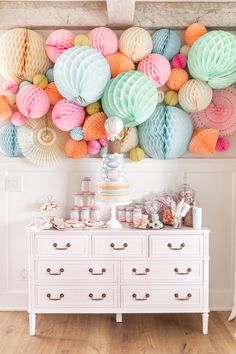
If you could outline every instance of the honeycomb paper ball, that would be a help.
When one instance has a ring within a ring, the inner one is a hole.
[[[72,140],[74,139],[70,139],[66,142],[65,147],[65,152],[67,157],[75,159],[79,159],[83,157],[87,154],[87,144],[84,140],[76,141]]]
[[[118,51],[118,39],[116,34],[110,29],[106,27],[96,27],[88,33],[88,37],[90,42],[91,47],[96,48],[99,52],[105,56],[110,55]]]
[[[153,158],[170,159],[176,158],[182,156],[187,151],[193,130],[192,122],[187,113],[180,109],[175,107],[165,106],[161,105],[156,107],[154,112],[149,119],[138,127],[139,135],[139,143],[141,147],[147,155]]]
[[[122,72],[124,72],[135,69],[135,66],[132,60],[122,53],[121,52],[117,52],[106,57],[107,60],[110,67],[112,79],[113,78],[115,77]]]
[[[6,98],[6,96],[1,95],[0,98],[0,120],[6,120],[10,119],[12,115],[12,111]]]
[[[33,85],[28,85],[19,90],[16,97],[16,103],[19,110],[25,117],[30,118],[40,118],[44,116],[48,111],[50,107],[50,102],[48,97],[45,91],[42,89]]]
[[[171,62],[171,66],[174,68],[179,68],[184,69],[186,67],[187,61],[186,57],[185,55],[180,53],[181,54],[177,54],[172,58]]]
[[[62,96],[79,104],[85,106],[100,99],[111,76],[110,72],[110,68],[106,60],[103,55],[93,48],[83,46],[81,47],[74,47],[67,50],[60,55],[54,67],[54,79],[57,87]]]
[[[99,112],[87,117],[84,123],[83,128],[84,139],[87,141],[95,140],[107,137],[107,133],[105,129],[105,125],[106,117],[104,113],[100,112]]]
[[[100,146],[106,147],[108,145],[108,141],[107,138],[102,138],[98,140],[100,141],[98,142],[102,145]]]
[[[141,148],[137,147],[132,149],[131,150],[129,154],[129,156],[131,160],[136,162],[139,161],[143,160],[145,157],[144,151]]]
[[[106,154],[107,154],[108,149],[107,148],[106,146],[102,146],[100,152],[100,156],[102,157]]]
[[[40,88],[44,89],[46,88],[48,84],[48,80],[46,76],[41,74],[36,74],[38,75],[34,76],[33,80],[33,84],[36,86],[40,87]]]
[[[49,83],[54,82],[54,77],[53,70],[54,72],[53,68],[51,68],[47,70],[46,75],[47,78]]]
[[[229,149],[230,145],[229,139],[225,137],[219,137],[216,144],[216,150],[222,152],[227,151]]]
[[[208,32],[207,31],[206,27],[203,24],[199,23],[193,23],[186,29],[185,34],[185,40],[186,44],[190,47],[203,35]]]
[[[32,82],[27,80],[22,81],[19,85],[19,90],[28,85],[32,85]]]
[[[105,129],[107,132],[109,137],[111,136],[115,136],[119,134],[122,131],[123,127],[123,123],[121,119],[117,117],[109,117],[105,122],[104,127],[105,125]]]
[[[81,46],[90,46],[90,42],[88,36],[85,34],[80,34],[76,36],[74,40],[74,46],[80,47]]]
[[[131,27],[124,31],[121,35],[119,41],[119,50],[134,62],[138,62],[144,58],[147,55],[151,53],[153,46],[152,39],[148,31],[140,27]]]
[[[3,85],[3,89],[5,94],[16,94],[18,92],[19,88],[18,84],[14,81],[12,80],[10,80],[6,82]]]
[[[218,139],[219,135],[219,131],[215,129],[209,128],[211,129],[195,129],[192,139],[189,145],[189,151],[193,153],[206,154],[211,154],[215,152]]]
[[[179,36],[176,31],[169,29],[161,29],[156,31],[152,34],[153,46],[153,53],[155,53],[160,54],[164,56],[169,60],[170,60],[179,52],[181,45],[181,41]]]
[[[88,115],[92,115],[101,111],[102,107],[100,102],[95,102],[90,104],[86,107],[86,111]]]
[[[73,128],[70,132],[70,135],[73,140],[78,141],[83,140],[84,136],[83,137],[83,132],[82,127],[77,127]]]
[[[183,45],[180,50],[180,54],[182,54],[186,57],[188,57],[188,53],[190,48],[188,45]]]
[[[76,127],[80,126],[84,123],[85,113],[84,108],[71,101],[69,101],[65,99],[62,99],[58,102],[57,102],[52,111],[52,120],[56,127],[63,131],[69,131]]]
[[[27,120],[28,119],[19,112],[14,112],[11,118],[11,120],[12,124],[13,124],[18,127],[19,126],[23,126],[26,122]]]
[[[62,99],[62,97],[57,88],[54,82],[50,82],[45,89],[45,91],[49,99],[51,105],[55,105],[56,103]]]
[[[236,55],[236,35],[225,31],[218,30],[216,31],[211,31],[200,37],[189,50],[188,59],[188,68],[192,77],[206,82],[213,88],[218,89],[228,87],[236,81],[236,63],[235,59]]]
[[[6,95],[6,99],[10,107],[14,107],[15,109],[16,105],[16,94],[8,94],[10,95]]]
[[[17,134],[17,127],[10,123],[0,128],[0,152],[1,152],[5,155],[11,157],[17,157],[22,156],[21,151],[19,145]]]
[[[178,94],[179,102],[182,108],[187,112],[192,113],[201,111],[205,109],[210,103],[211,102],[213,93],[211,87],[206,83],[199,80],[194,79],[190,79],[192,80],[187,81],[181,88]]]
[[[27,80],[32,81],[34,76],[39,73],[45,73],[51,65],[51,63],[45,52],[45,38],[40,34],[31,30],[23,28],[16,28],[18,29],[13,29],[6,32],[0,37],[0,75],[4,77],[7,80],[13,80],[18,83],[23,80]]]
[[[102,105],[107,116],[114,116],[118,117],[122,120],[125,127],[129,127],[138,125],[148,119],[155,109],[157,102],[157,93],[155,84],[144,74],[138,71],[128,71],[128,72],[119,74],[119,75],[110,81],[105,90],[102,100]]]
[[[118,137],[118,139],[120,142],[120,152],[123,153],[128,153],[131,149],[136,147],[138,144],[138,132],[137,127],[132,127],[128,128],[124,128],[121,132]]]
[[[188,80],[188,73],[183,69],[176,68],[172,69],[168,80],[167,81],[167,85],[171,90],[178,91]]]
[[[46,53],[53,63],[55,63],[59,56],[65,51],[69,48],[73,47],[74,43],[74,37],[73,33],[67,30],[63,29],[58,29],[50,34],[46,40]]]
[[[176,106],[178,103],[178,93],[175,91],[169,91],[167,92],[166,92],[164,97],[165,97],[164,99],[166,104],[170,106]]]
[[[153,80],[157,87],[160,87],[164,85],[168,79],[170,75],[171,68],[170,67],[169,61],[163,56],[159,54],[150,54],[144,58],[138,65],[138,66],[137,70],[141,71],[145,74],[152,80]]]
[[[89,141],[88,144],[87,148],[88,150],[88,154],[95,155],[99,153],[101,149],[101,147],[100,143],[96,140],[91,140],[93,141]]]

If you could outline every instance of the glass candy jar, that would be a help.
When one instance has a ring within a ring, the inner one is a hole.
[[[85,177],[81,179],[81,191],[82,193],[86,193],[90,192],[91,178],[89,177]]]
[[[177,190],[176,194],[175,192],[175,197],[177,202],[181,201],[184,197],[185,198],[185,202],[191,205],[194,203],[195,199],[195,191],[189,186],[191,185],[186,184],[182,184]]]

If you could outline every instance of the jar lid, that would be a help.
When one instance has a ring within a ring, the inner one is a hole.
[[[91,181],[91,178],[89,177],[82,177],[81,180],[84,181]]]
[[[118,206],[118,210],[126,210],[126,207],[124,206]]]
[[[87,207],[82,207],[82,210],[89,210],[91,208]]]
[[[134,207],[126,207],[126,210],[131,211],[135,210],[134,209]]]
[[[79,207],[75,206],[71,208],[73,209],[71,210],[79,210]]]
[[[141,213],[142,209],[140,208],[134,208],[134,211],[137,211],[135,212],[140,211]]]

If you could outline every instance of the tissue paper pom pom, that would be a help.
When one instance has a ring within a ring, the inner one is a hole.
[[[110,137],[114,137],[116,136],[122,131],[123,127],[123,123],[121,119],[117,117],[110,117],[106,119],[105,124],[105,130],[107,131],[109,139]]]
[[[131,150],[129,154],[130,159],[135,162],[137,162],[143,160],[145,156],[144,152],[141,148],[137,147],[132,149]]]
[[[167,81],[167,85],[171,90],[178,91],[188,80],[188,73],[183,69],[175,68],[171,70],[171,73],[168,80]]]
[[[22,114],[28,118],[40,118],[45,115],[48,111],[50,107],[50,102],[48,97],[44,90],[40,88],[33,85],[28,85],[18,91],[16,98],[17,107]]]
[[[25,116],[24,116],[19,112],[14,112],[11,119],[12,124],[14,124],[16,126],[21,126],[25,124],[27,119]]]
[[[49,83],[45,90],[46,93],[50,101],[51,106],[52,105],[55,105],[58,101],[62,99],[62,97],[58,90],[57,89],[56,85],[54,85],[56,84],[52,82],[50,83]]]
[[[131,27],[123,32],[119,40],[119,50],[129,58],[131,58],[133,62],[138,62],[141,60],[147,55],[151,53],[153,46],[152,39],[148,31],[140,27]]]
[[[189,151],[193,153],[207,154],[211,154],[215,152],[216,145],[219,135],[219,131],[215,129],[209,128],[211,129],[195,129],[192,139],[189,145]]]
[[[100,156],[103,157],[103,155],[107,154],[107,147],[105,146],[103,146],[100,151]]]
[[[70,132],[70,135],[73,140],[78,141],[82,140],[84,138],[83,133],[82,127],[77,127],[73,128]]]
[[[102,110],[102,106],[101,106],[100,102],[95,102],[90,104],[86,107],[86,111],[88,115],[92,115],[101,111]]]
[[[54,82],[54,76],[53,72],[54,72],[53,68],[51,68],[47,70],[46,75],[47,78],[49,83],[52,82]]]
[[[33,79],[33,83],[34,85],[39,87],[43,89],[45,89],[46,88],[48,84],[48,80],[46,76],[41,74],[36,74],[38,75],[35,75]]]
[[[160,87],[164,85],[168,79],[170,75],[171,68],[170,67],[169,61],[163,56],[159,54],[150,54],[144,58],[138,65],[138,66],[137,70],[141,71],[146,74],[149,78],[153,80],[157,87]]]
[[[54,69],[54,75],[55,83],[61,95],[69,100],[74,101],[83,106],[85,106],[100,99],[110,78],[110,69],[108,63],[101,53],[99,53],[96,49],[84,46],[82,47],[74,47],[67,50],[61,54],[56,63]]]
[[[16,94],[19,88],[18,84],[15,81],[11,80],[6,82],[3,84],[3,89],[6,94]]]
[[[128,153],[131,149],[136,147],[138,144],[138,131],[136,127],[132,127],[128,128],[124,128],[120,134],[119,133],[118,139],[120,142],[120,152],[123,153]]]
[[[206,33],[207,33],[207,29],[206,28],[203,24],[199,23],[193,23],[186,29],[185,34],[185,41],[187,45],[191,47],[200,37]]]
[[[6,120],[10,119],[12,115],[12,111],[9,105],[5,96],[1,95],[0,98],[0,120]]]
[[[172,58],[171,63],[172,67],[175,68],[180,68],[184,69],[186,67],[187,61],[187,60],[185,55],[180,53],[181,54],[177,54]]]
[[[107,138],[101,138],[100,140],[99,138],[99,143],[104,147],[106,147],[108,144]]]
[[[88,36],[85,34],[80,34],[76,36],[74,40],[74,46],[78,47],[83,46],[89,46],[90,44],[90,42]]]
[[[122,53],[121,52],[117,52],[117,53],[107,56],[106,58],[110,67],[112,79],[113,78],[115,77],[122,72],[124,72],[135,69],[135,66],[132,60]]]
[[[180,54],[182,54],[186,57],[188,57],[188,53],[190,48],[188,45],[183,45],[180,50]]]
[[[226,151],[229,149],[230,145],[230,144],[229,140],[225,137],[219,137],[216,144],[216,150],[221,152]]]
[[[61,99],[61,100],[57,102],[52,111],[52,120],[56,127],[63,131],[69,131],[78,126],[80,126],[84,123],[85,113],[84,108],[71,101],[69,101],[65,99]]]
[[[84,140],[76,141],[72,140],[74,139],[70,139],[66,142],[65,147],[66,156],[75,159],[79,159],[83,157],[87,154],[87,144]]]
[[[152,34],[153,46],[153,53],[155,53],[160,54],[164,56],[169,60],[171,60],[175,54],[176,55],[179,51],[181,46],[181,41],[179,36],[176,31],[169,29],[161,29],[156,31]]]
[[[32,82],[27,80],[22,81],[19,85],[19,90],[20,90],[24,87],[28,85],[32,85]]]
[[[60,55],[61,54],[69,48],[73,47],[74,43],[74,36],[70,31],[63,29],[58,29],[50,34],[47,39],[46,42],[46,53],[53,63],[55,63],[57,59]]]
[[[18,141],[17,132],[18,128],[16,127],[12,124],[7,124],[0,129],[0,152],[1,152],[7,156],[14,157],[22,156]]]
[[[170,106],[176,106],[178,103],[178,93],[174,91],[169,91],[167,92],[166,92],[164,97],[165,97],[164,99],[166,104]]]
[[[96,48],[99,52],[105,56],[110,55],[114,53],[118,50],[118,39],[116,35],[111,29],[104,27],[97,27],[92,30],[88,33],[88,37],[90,42],[91,47],[92,47]]]
[[[101,148],[101,147],[100,143],[96,140],[91,140],[93,141],[89,141],[88,144],[87,148],[88,150],[88,154],[94,155],[98,154]]]
[[[8,103],[10,106],[11,107],[16,107],[16,94],[9,94],[11,95],[6,95],[6,99]]]
[[[107,133],[104,126],[106,119],[106,117],[104,113],[100,112],[87,117],[83,126],[83,130],[84,138],[87,141],[95,140],[97,139],[106,138],[107,134]]]
[[[204,110],[210,103],[212,99],[212,90],[210,86],[206,83],[199,80],[194,79],[190,79],[192,80],[187,81],[181,88],[178,95],[179,99],[179,102],[181,106],[185,111],[190,113],[197,112]]]

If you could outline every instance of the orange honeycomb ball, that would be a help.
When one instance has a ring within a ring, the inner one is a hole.
[[[49,83],[45,89],[45,91],[48,96],[50,103],[50,104],[55,105],[61,98],[62,100],[62,97],[57,88],[55,84],[55,83],[51,82],[53,83]]]
[[[168,80],[167,81],[167,85],[169,88],[170,89],[175,91],[179,91],[179,90],[188,80],[188,73],[183,69],[179,68],[175,68],[171,70],[171,73]]]
[[[106,58],[110,67],[112,79],[113,78],[115,77],[122,72],[124,72],[135,69],[135,66],[132,60],[124,55],[124,54],[120,52],[116,52],[116,53],[109,55]]]
[[[72,139],[70,139],[66,142],[65,147],[66,156],[71,158],[74,159],[79,159],[83,157],[87,154],[87,144],[84,140],[76,141]]]
[[[203,24],[199,23],[193,23],[186,29],[185,34],[185,41],[188,46],[192,46],[194,43],[196,41],[203,35],[208,32],[207,31],[206,27]]]

